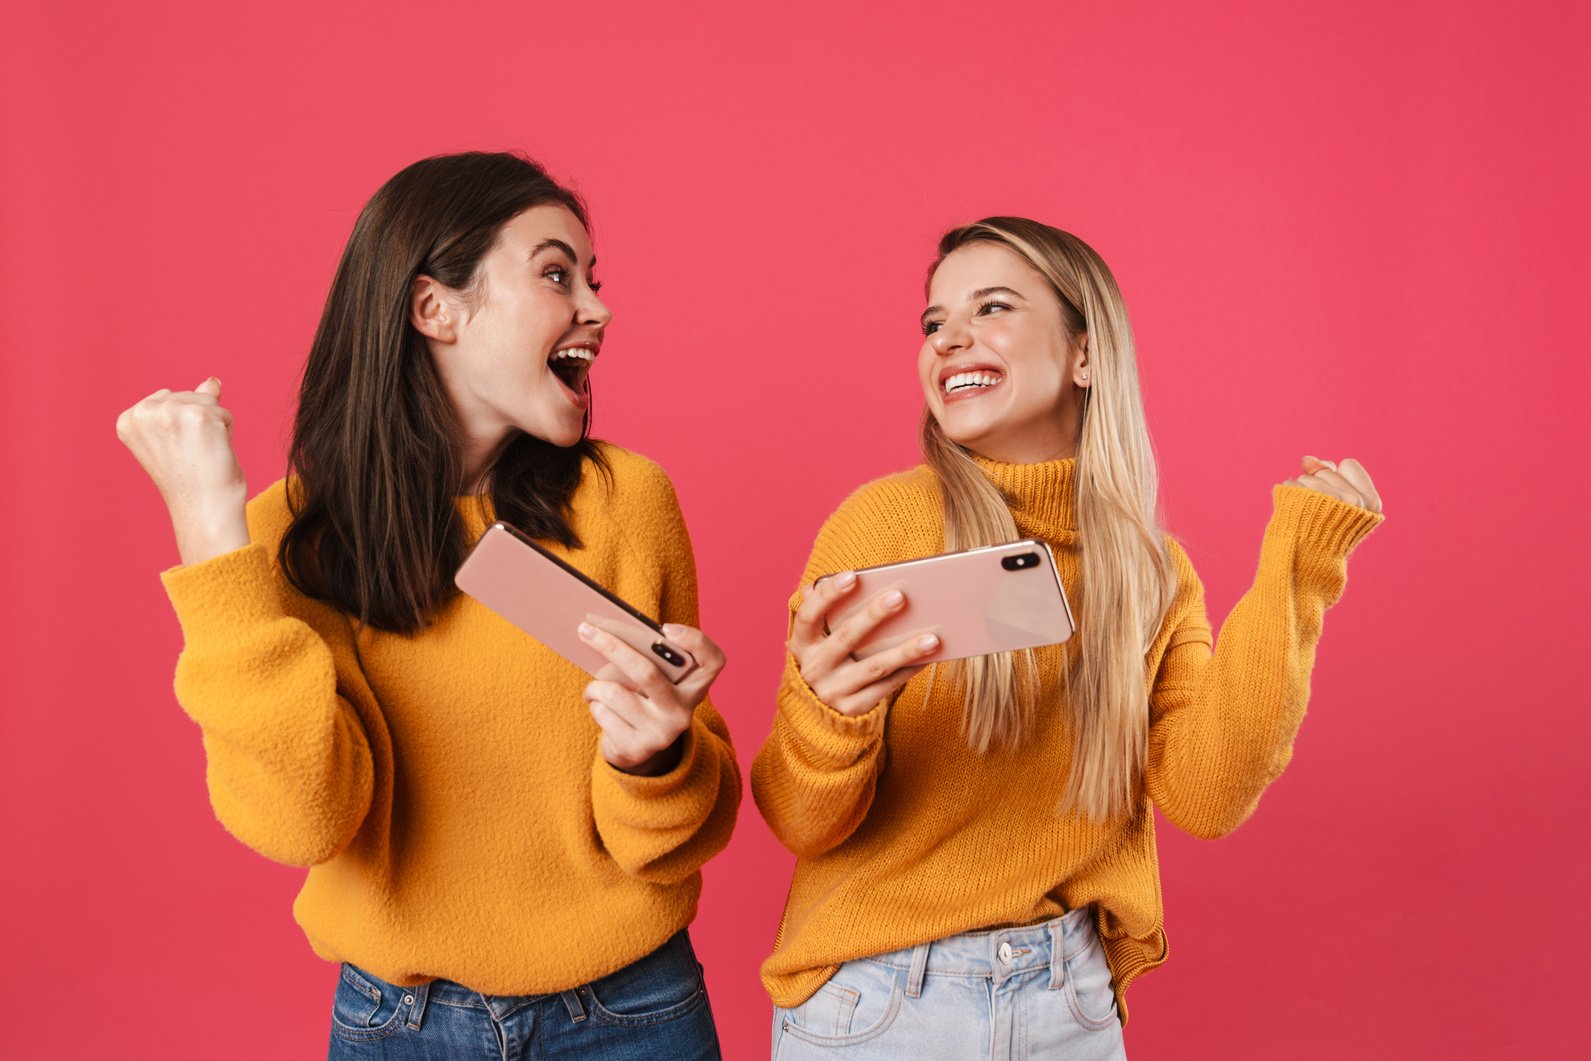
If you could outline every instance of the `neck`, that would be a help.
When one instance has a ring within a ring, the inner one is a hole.
[[[483,490],[486,476],[513,436],[512,429],[504,428],[480,432],[466,427],[464,444],[460,456],[462,474],[459,492],[463,494],[480,494]]]

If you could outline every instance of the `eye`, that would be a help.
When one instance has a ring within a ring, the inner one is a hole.
[[[925,336],[931,335],[938,331],[942,325],[942,322],[936,321],[924,321],[922,324],[922,329]]]
[[[552,265],[543,271],[543,277],[551,280],[555,283],[565,287],[569,286],[570,273],[569,269],[561,265]]]
[[[1006,303],[995,301],[990,301],[981,304],[978,311],[978,315],[986,315],[993,310],[1008,310],[1012,307]]]
[[[591,280],[588,285],[593,293],[600,293],[603,287],[602,281]]]

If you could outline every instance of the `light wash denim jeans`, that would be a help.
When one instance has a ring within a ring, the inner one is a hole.
[[[436,980],[410,988],[396,987],[352,965],[344,964],[334,999],[329,1061],[523,1061],[577,1058],[598,1061],[717,1061],[721,1054],[701,972],[685,930],[681,931],[650,955],[603,978],[562,993],[524,996],[487,996],[451,981]]]
[[[1081,909],[1037,926],[966,933],[903,950],[848,961],[810,1000],[795,1009],[774,1009],[773,1061],[908,1059],[912,1061],[1023,1061],[1027,1059],[1122,1059],[1126,1055],[1108,966],[1094,927],[1093,909]]]

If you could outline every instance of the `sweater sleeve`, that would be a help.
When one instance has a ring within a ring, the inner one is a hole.
[[[596,752],[593,765],[592,802],[596,828],[609,854],[628,874],[650,883],[671,884],[687,879],[729,843],[743,790],[740,770],[725,721],[707,698],[702,700],[684,737],[680,762],[665,775],[636,776],[616,769]],[[651,503],[637,525],[618,529],[633,542],[645,542],[654,550],[650,559],[661,582],[660,621],[699,627],[699,605],[693,550],[673,486],[659,468],[648,466],[654,478],[647,492]]]
[[[1150,797],[1172,823],[1195,836],[1214,839],[1232,831],[1252,813],[1265,789],[1286,767],[1309,697],[1309,682],[1324,612],[1339,599],[1346,585],[1346,559],[1355,546],[1382,521],[1382,516],[1301,487],[1277,486],[1273,492],[1274,512],[1264,537],[1255,582],[1230,613],[1213,645],[1201,584],[1179,547],[1174,549],[1182,587],[1172,610],[1169,640],[1151,690],[1151,722],[1145,784]]]
[[[251,545],[197,564],[172,569],[161,575],[185,637],[174,680],[177,697],[185,712],[200,726],[207,760],[207,785],[217,818],[242,842],[277,862],[307,867],[330,859],[353,838],[371,805],[372,754],[360,718],[345,695],[332,650],[321,633],[284,608],[282,579],[251,517]],[[362,675],[351,680],[362,687]]]
[[[752,791],[763,817],[784,846],[800,857],[816,857],[838,846],[851,836],[868,814],[883,765],[887,714],[899,691],[860,716],[845,716],[825,704],[803,679],[793,655],[787,650],[784,670],[777,694],[774,726],[752,765]],[[808,588],[817,578],[896,559],[891,529],[912,524],[900,514],[911,504],[891,504],[876,487],[855,493],[823,526],[805,569],[801,585]],[[791,625],[805,595],[799,589],[788,602]]]

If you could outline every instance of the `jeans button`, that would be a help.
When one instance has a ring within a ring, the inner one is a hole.
[[[1013,956],[1013,952],[1009,942],[1002,942],[999,947],[998,953],[999,959],[1003,964],[1010,964]]]
[[[408,1004],[412,1005],[415,1000],[414,996],[411,994],[405,994],[403,1000],[404,1004]]]

